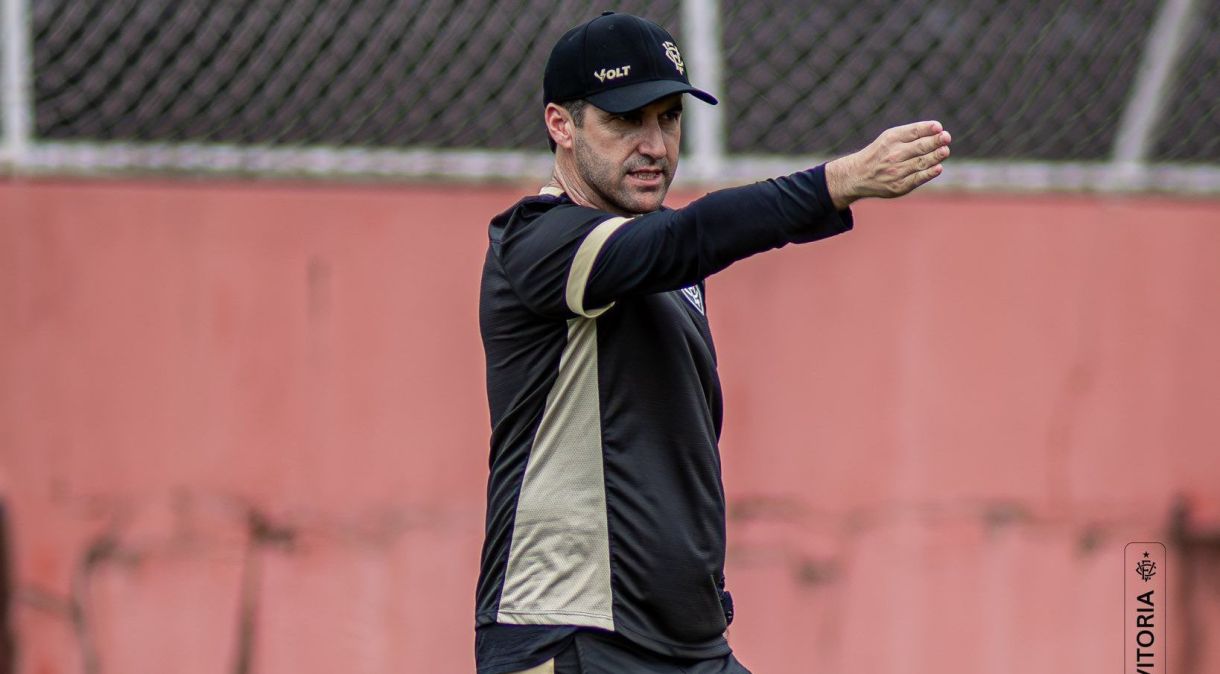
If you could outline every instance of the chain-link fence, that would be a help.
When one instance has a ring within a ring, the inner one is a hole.
[[[240,152],[239,164],[277,170],[276,156],[332,151],[360,171],[365,154],[387,160],[393,175],[395,156],[485,157],[488,151],[515,153],[533,168],[545,162],[546,146],[541,121],[541,73],[550,48],[563,32],[601,10],[585,3],[397,0],[2,0],[25,11],[5,12],[5,38],[24,42],[23,49],[6,48],[6,89],[17,86],[26,96],[6,96],[6,163],[20,169],[73,170],[73,162],[127,168],[207,167],[210,147]],[[687,53],[693,82],[722,95],[721,122],[701,138],[698,156],[715,156],[738,177],[752,157],[772,162],[828,156],[861,147],[885,127],[917,119],[938,118],[955,133],[955,160],[988,167],[1080,165],[1104,172],[1123,133],[1142,149],[1126,159],[1126,171],[1192,166],[1196,188],[1220,192],[1220,11],[1220,0],[1032,0],[1016,3],[999,0],[826,0],[817,3],[626,0],[612,8],[649,17],[675,32]],[[469,160],[454,164],[479,175],[517,174],[493,162],[485,171]],[[712,47],[719,69],[690,56],[694,43]],[[714,13],[714,21],[691,28],[699,12]],[[31,120],[24,132],[11,120],[24,114]],[[1154,101],[1139,101],[1140,91],[1158,91]],[[321,164],[344,173],[343,161]],[[182,146],[205,158],[187,160]],[[700,173],[706,179],[725,178],[714,171]],[[1159,58],[1166,72],[1148,66]],[[163,154],[148,162],[150,147]]]
[[[914,119],[939,119],[959,137],[954,151],[977,158],[1104,159],[1110,154],[1118,122],[1143,52],[1143,37],[1155,15],[1156,0],[1029,1],[975,0],[921,1],[823,0],[810,7],[776,0],[736,4],[724,17],[728,70],[736,75],[727,80],[731,152],[804,153],[843,152],[865,145],[878,130]]]
[[[263,0],[199,2],[156,0],[37,0],[32,4],[35,129],[40,138],[67,140],[399,147],[547,149],[541,123],[541,74],[551,46],[568,28],[588,18],[582,4],[376,0]],[[677,5],[639,1],[622,3],[623,9],[673,24]]]

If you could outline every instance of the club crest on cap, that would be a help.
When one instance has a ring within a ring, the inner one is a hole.
[[[684,75],[684,64],[680,53],[676,45],[670,41],[666,41],[661,45],[665,50],[667,58],[672,62],[679,73],[680,74]]]

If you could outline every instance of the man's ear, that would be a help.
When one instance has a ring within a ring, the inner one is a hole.
[[[554,103],[548,103],[544,111],[544,119],[547,130],[551,138],[557,146],[562,147],[569,151],[573,149],[574,143],[574,122],[566,109]]]

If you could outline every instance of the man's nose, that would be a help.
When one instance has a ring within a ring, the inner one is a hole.
[[[660,159],[665,157],[666,152],[663,132],[657,119],[650,122],[645,122],[639,145],[639,152],[643,155],[653,159]]]

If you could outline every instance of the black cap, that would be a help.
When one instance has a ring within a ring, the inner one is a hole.
[[[544,103],[583,99],[608,112],[618,114],[641,108],[661,98],[677,93],[688,93],[710,104],[717,104],[717,98],[690,85],[683,59],[672,36],[657,24],[632,15],[606,12],[600,16],[567,32],[554,47],[547,63],[544,78]]]

